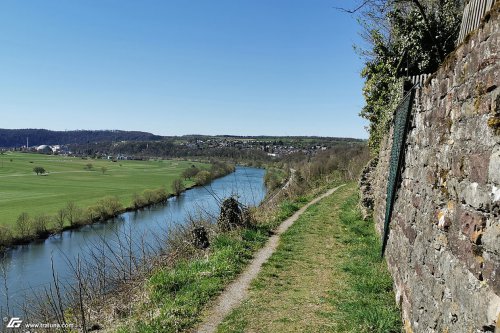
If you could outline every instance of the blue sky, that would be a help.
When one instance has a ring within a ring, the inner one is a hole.
[[[357,116],[363,104],[360,74],[362,62],[351,46],[360,42],[359,28],[354,18],[333,8],[355,2],[343,0],[152,0],[136,1],[114,0],[55,0],[33,1],[3,0],[0,4],[0,128],[46,128],[55,130],[76,129],[115,129],[147,131],[162,135],[203,134],[272,135],[316,135],[366,138],[365,122]]]

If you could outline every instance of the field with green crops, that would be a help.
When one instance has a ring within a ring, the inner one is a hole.
[[[126,160],[114,162],[110,160],[92,159],[36,154],[32,153],[6,152],[0,155],[0,225],[13,225],[20,214],[24,211],[30,215],[43,214],[53,214],[63,207],[71,200],[82,207],[90,206],[100,199],[107,196],[117,196],[124,206],[130,206],[133,193],[140,193],[147,189],[155,189],[163,187],[170,193],[173,180],[179,177],[184,170],[194,164],[198,167],[208,167],[208,165],[194,162],[171,160],[130,161]],[[46,174],[38,175],[32,170],[36,167],[41,167],[46,170]],[[185,185],[190,186],[192,182],[186,180]]]

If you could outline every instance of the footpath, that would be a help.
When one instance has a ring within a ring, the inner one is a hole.
[[[380,259],[380,243],[371,221],[362,221],[357,208],[357,185],[352,183],[330,190],[309,203],[284,222],[258,253],[243,273],[225,290],[206,314],[202,323],[194,332],[401,332],[400,313],[395,304],[391,278],[384,261]]]

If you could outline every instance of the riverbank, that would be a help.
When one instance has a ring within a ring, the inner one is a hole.
[[[82,164],[81,159],[71,158],[62,158],[37,154],[13,154],[8,156],[12,162],[8,170],[2,170],[4,179],[15,178],[18,187],[27,187],[31,195],[36,195],[38,186],[45,186],[55,190],[60,187],[73,186],[69,192],[63,192],[66,198],[61,198],[61,193],[51,193],[51,199],[25,204],[17,209],[15,203],[18,196],[13,188],[11,190],[7,181],[4,191],[11,194],[0,200],[0,206],[9,205],[9,210],[22,211],[15,222],[5,224],[9,217],[7,210],[3,217],[4,225],[0,224],[0,253],[15,246],[28,244],[35,241],[40,241],[69,230],[74,230],[87,225],[106,222],[126,212],[137,211],[166,201],[170,198],[192,188],[205,185],[213,180],[224,176],[234,171],[234,167],[220,162],[212,162],[211,167],[207,169],[207,165],[189,161],[158,161],[163,166],[151,166],[149,162],[121,161],[119,172],[103,169],[99,172],[91,170],[98,168],[91,163]],[[13,171],[25,170],[28,162],[33,165],[49,161],[52,169],[61,170],[47,176],[37,176],[30,174],[12,174]],[[132,167],[125,162],[130,162],[134,168],[145,168],[147,175],[122,171]],[[153,180],[167,185],[156,189],[144,189]],[[87,206],[89,199],[84,197],[87,193],[92,197],[98,197],[102,187],[101,198]],[[88,170],[81,172],[72,169],[82,165]],[[46,207],[47,211],[34,215],[33,211]],[[141,193],[134,191],[130,197],[129,189],[143,188]],[[50,210],[51,204],[56,203],[58,208],[55,212]],[[98,178],[99,186],[95,187],[95,178]],[[71,168],[66,165],[62,169],[61,164],[70,164]],[[158,176],[162,175],[165,177],[162,182]],[[172,188],[172,192],[167,191],[167,186]],[[79,175],[73,180],[75,171]],[[122,184],[128,181],[136,185],[126,184]],[[66,202],[63,207],[59,201]],[[118,177],[116,181],[109,180]],[[81,200],[73,201],[75,197]],[[99,161],[97,163],[111,163]],[[67,177],[73,178],[70,182]],[[113,193],[117,195],[104,195]],[[24,179],[21,183],[18,179]]]
[[[215,180],[207,186],[199,186],[170,199],[167,205],[159,205],[137,212],[126,213],[114,222],[90,225],[83,228],[52,237],[48,241],[37,242],[8,251],[0,262],[0,314],[4,316],[8,314],[24,318],[26,322],[40,321],[40,317],[33,317],[35,313],[52,313],[53,309],[35,310],[52,303],[46,301],[47,295],[44,291],[49,288],[56,290],[52,267],[57,277],[57,282],[62,293],[62,302],[69,307],[77,300],[72,292],[76,286],[77,276],[81,277],[85,292],[84,304],[86,309],[93,313],[97,307],[86,307],[98,299],[107,299],[116,295],[115,290],[132,285],[136,281],[151,274],[152,267],[158,267],[171,247],[171,242],[178,227],[189,226],[191,221],[200,217],[212,217],[218,215],[220,199],[238,193],[239,199],[245,206],[254,206],[259,204],[265,196],[265,189],[263,185],[264,170],[244,167],[237,167],[234,173]],[[47,322],[55,322],[56,316],[47,318]],[[79,261],[80,273],[74,272]],[[173,242],[182,245],[185,239]],[[128,301],[121,301],[118,305],[128,304]],[[178,251],[187,255],[190,251]]]
[[[70,225],[66,225],[58,230],[48,230],[45,232],[34,235],[30,235],[25,237],[14,237],[8,246],[0,246],[0,254],[4,251],[8,250],[15,246],[26,245],[32,242],[45,240],[52,236],[55,236],[64,232],[79,229],[86,226],[98,223],[107,223],[122,214],[129,212],[136,212],[159,204],[163,204],[173,197],[177,196],[186,191],[200,185],[192,184],[184,188],[178,195],[163,193],[159,193],[158,200],[154,200],[150,202],[145,202],[141,204],[118,209],[103,217],[102,216],[96,217],[86,221],[80,221],[77,223]],[[153,192],[156,190],[144,190]],[[160,192],[160,189],[156,191]]]
[[[160,260],[161,264],[150,274],[126,286],[124,290],[107,298],[105,306],[94,306],[94,310],[98,307],[100,315],[91,318],[91,322],[109,332],[138,332],[149,331],[176,332],[191,329],[202,320],[203,313],[214,299],[240,274],[257,252],[273,234],[279,225],[311,200],[328,189],[336,186],[342,180],[338,179],[323,183],[319,186],[307,189],[307,194],[297,194],[289,191],[297,186],[287,186],[287,191],[281,191],[279,198],[272,203],[266,202],[252,211],[253,222],[246,227],[223,233],[212,228],[209,232],[211,246],[206,250],[198,250],[189,245],[190,234],[191,230],[181,230],[181,236],[176,238],[175,244],[184,244],[180,250],[174,245],[173,252]],[[115,313],[126,314],[120,317]],[[186,254],[178,258],[179,253]]]
[[[190,230],[181,230],[185,233],[178,237],[185,246],[180,251],[175,251],[161,260],[162,264],[153,270],[152,274],[128,286],[118,294],[113,295],[100,310],[100,316],[93,317],[91,321],[104,328],[106,332],[177,332],[191,329],[200,322],[205,309],[226,287],[232,281],[240,274],[256,253],[274,233],[275,228],[310,201],[312,194],[283,201],[274,207],[264,205],[251,212],[254,222],[246,227],[226,232],[221,232],[214,229],[210,231],[210,247],[206,250],[198,250],[186,244]],[[119,307],[119,313],[128,313],[122,318],[108,314],[116,314]],[[179,252],[185,254],[177,258]]]

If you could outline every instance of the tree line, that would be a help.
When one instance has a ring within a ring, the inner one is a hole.
[[[116,216],[124,210],[124,206],[118,198],[113,196],[107,196],[97,201],[94,205],[83,208],[73,201],[68,201],[65,206],[52,215],[43,213],[35,215],[31,215],[27,212],[22,212],[17,218],[13,227],[5,226],[0,226],[0,249],[15,243],[25,243],[35,239],[44,238],[51,234],[58,233],[64,230],[65,227],[76,227],[111,218]]]
[[[0,147],[20,147],[26,144],[27,137],[29,140],[28,145],[35,146],[45,144],[49,145],[72,144],[81,144],[89,142],[110,141],[127,141],[150,140],[159,140],[163,137],[146,132],[134,131],[102,130],[86,130],[64,131],[54,131],[43,129],[0,129]]]

